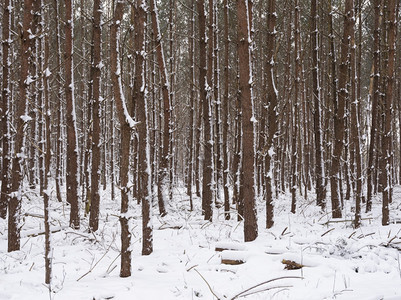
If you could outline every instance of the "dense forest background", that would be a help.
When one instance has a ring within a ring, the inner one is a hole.
[[[213,222],[214,207],[224,207],[224,218],[244,220],[244,241],[254,241],[258,235],[256,199],[263,199],[266,206],[266,229],[274,226],[274,206],[280,194],[291,193],[291,212],[296,213],[298,199],[306,199],[334,218],[342,218],[347,201],[351,202],[354,228],[361,226],[362,213],[372,210],[372,196],[379,195],[382,200],[382,226],[394,222],[389,211],[394,185],[401,181],[401,45],[399,19],[400,0],[259,1],[253,0],[134,0],[130,1],[70,0],[2,0],[0,15],[2,21],[1,82],[1,178],[0,217],[8,220],[8,251],[20,250],[21,205],[29,190],[37,190],[43,199],[46,235],[47,283],[50,279],[49,201],[68,202],[70,211],[70,227],[79,230],[83,219],[89,218],[88,231],[96,232],[99,227],[99,212],[102,202],[100,190],[110,188],[110,200],[120,201],[121,251],[121,277],[131,276],[131,235],[129,225],[131,205],[142,205],[142,254],[147,255],[153,252],[152,214],[167,215],[174,199],[174,188],[186,186],[191,211],[199,200],[205,220]]]

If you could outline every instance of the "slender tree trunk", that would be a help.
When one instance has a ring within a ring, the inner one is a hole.
[[[229,184],[229,166],[228,161],[229,157],[228,140],[229,118],[229,13],[228,0],[224,0],[223,4],[224,18],[224,83],[223,108],[223,165],[223,179],[224,199],[224,203],[225,219],[228,220],[230,219],[230,213]]]
[[[55,178],[57,201],[62,202],[61,190],[60,183],[62,175],[62,161],[61,157],[62,149],[62,113],[63,109],[62,100],[62,71],[61,62],[62,64],[61,56],[62,50],[61,52],[60,41],[61,38],[59,21],[60,17],[59,8],[59,4],[58,0],[54,0],[55,11],[56,37],[56,47],[57,55],[56,53],[57,61],[57,75],[56,80],[57,96],[57,100],[60,104],[60,107],[58,107],[57,120],[57,130],[56,153],[56,165]]]
[[[43,81],[44,79],[44,107],[43,112],[45,112],[45,138],[46,146],[45,150],[44,169],[44,184],[43,182],[44,189],[43,193],[44,203],[44,216],[45,238],[45,283],[50,285],[52,274],[52,260],[51,247],[50,232],[49,201],[51,193],[49,186],[49,181],[51,178],[50,163],[51,165],[51,127],[50,110],[49,87],[48,79],[51,74],[49,70],[49,37],[50,36],[46,35],[45,40],[45,52],[44,63],[45,71]]]
[[[67,196],[67,202],[71,204],[70,219],[70,225],[72,228],[79,229],[80,225],[79,209],[78,188],[79,181],[78,158],[77,138],[76,127],[76,115],[74,93],[74,78],[73,74],[74,70],[73,59],[73,0],[66,0],[65,5],[65,56],[64,65],[65,63],[65,83],[66,105],[67,147],[67,170],[66,174]]]
[[[349,57],[348,52],[349,54],[350,43],[349,38],[354,25],[353,12],[353,0],[346,0],[345,5],[344,22],[343,37],[340,50],[341,50],[341,59],[338,71],[339,73],[339,79],[338,90],[339,90],[337,103],[334,103],[334,144],[330,176],[331,193],[332,213],[333,218],[341,218],[342,214],[340,200],[340,192],[341,186],[339,181],[341,170],[341,156],[343,151],[344,145],[345,115],[345,105],[348,100],[349,102],[349,94],[347,88]]]
[[[23,23],[21,38],[21,61],[19,87],[19,96],[17,100],[15,112],[15,124],[16,132],[14,140],[14,154],[12,158],[12,172],[10,181],[11,185],[11,194],[9,202],[8,211],[8,252],[20,250],[21,210],[23,179],[23,169],[25,162],[24,148],[25,142],[24,134],[26,129],[29,118],[26,111],[28,94],[28,89],[32,79],[29,74],[29,66],[31,39],[29,38],[32,20],[33,0],[24,0]]]
[[[138,123],[138,148],[139,154],[138,159],[139,169],[139,189],[138,187],[140,201],[142,205],[142,230],[143,234],[142,241],[142,254],[147,255],[151,254],[153,250],[153,232],[151,220],[151,201],[152,197],[151,188],[150,159],[149,131],[148,126],[147,108],[145,80],[145,59],[144,55],[145,51],[145,39],[146,5],[145,0],[136,0],[134,24],[135,32],[135,38],[134,42],[136,69],[135,67],[134,98],[137,105]]]
[[[215,159],[216,170],[215,172],[216,176],[215,191],[217,204],[218,208],[221,204],[221,196],[223,181],[223,161],[222,136],[221,131],[222,127],[221,110],[220,87],[220,66],[219,62],[220,60],[219,53],[218,24],[218,10],[216,1],[214,1],[213,6],[214,6],[213,13],[213,46],[214,50],[213,55],[213,72],[214,70],[213,79],[215,113],[214,127],[215,127],[214,133],[216,149],[215,147]]]
[[[267,64],[265,68],[265,75],[267,79],[267,102],[266,104],[268,108],[268,136],[264,146],[265,156],[265,178],[266,218],[266,228],[271,228],[274,224],[274,213],[272,187],[272,177],[271,162],[274,152],[274,142],[278,127],[277,117],[278,113],[278,92],[275,86],[275,79],[274,72],[275,60],[274,62],[275,52],[276,26],[276,21],[277,17],[276,12],[276,0],[269,0],[268,5],[267,25],[268,29],[267,47]]]
[[[380,92],[379,87],[379,83],[380,73],[379,69],[380,55],[380,33],[381,19],[380,15],[381,9],[381,0],[374,0],[373,4],[374,8],[374,36],[373,59],[373,75],[372,102],[372,110],[370,139],[368,160],[367,173],[367,195],[366,212],[371,211],[372,207],[372,196],[374,181],[375,156],[374,155],[377,136],[377,132],[378,122],[377,118],[378,114],[378,104]]]
[[[204,127],[204,153],[203,170],[202,193],[202,208],[205,220],[212,220],[213,213],[212,206],[212,175],[213,177],[212,168],[212,146],[210,142],[211,137],[210,120],[210,106],[207,87],[206,89],[206,76],[207,78],[206,69],[206,18],[205,13],[204,0],[197,0],[199,35],[199,77],[200,101],[203,111],[202,116]]]
[[[155,0],[150,0],[150,4],[152,24],[154,34],[156,37],[156,48],[157,60],[159,67],[161,79],[163,103],[164,115],[163,144],[162,155],[160,163],[160,176],[159,181],[160,181],[162,190],[158,194],[159,212],[161,216],[166,215],[165,202],[165,196],[168,192],[168,187],[169,163],[169,147],[171,136],[170,129],[171,107],[171,101],[169,91],[170,87],[166,69],[163,51],[162,37],[160,32],[157,6]]]
[[[3,3],[2,30],[2,97],[0,119],[2,146],[2,164],[1,181],[0,206],[0,218],[5,219],[7,214],[7,208],[9,200],[9,189],[10,167],[10,152],[9,121],[9,101],[10,97],[9,80],[10,82],[9,69],[11,64],[9,55],[10,43],[11,12],[10,0],[5,0]]]
[[[94,0],[93,5],[93,52],[92,73],[93,76],[91,80],[93,82],[92,117],[93,122],[92,141],[91,149],[92,147],[91,194],[90,215],[89,226],[92,231],[97,231],[99,223],[100,194],[99,192],[100,170],[100,94],[101,64],[101,31],[102,5],[100,0]]]
[[[316,188],[316,203],[321,207],[322,211],[326,207],[325,192],[325,188],[323,180],[324,175],[323,162],[321,132],[321,121],[320,123],[321,115],[321,101],[319,81],[319,44],[318,39],[319,33],[317,25],[317,20],[318,16],[317,11],[317,0],[311,0],[311,41],[312,63],[312,86],[313,84],[312,92],[314,105],[313,116],[315,141],[315,166]]]
[[[353,176],[355,183],[355,212],[354,227],[357,228],[361,225],[361,211],[362,189],[362,162],[360,144],[360,122],[359,113],[360,99],[357,90],[357,80],[359,80],[357,73],[356,51],[355,34],[355,29],[353,24],[350,37],[351,47],[350,59],[351,67],[351,96],[350,100],[351,110],[351,143],[352,141],[351,150],[351,154],[355,159],[350,161],[353,165],[354,172]],[[358,0],[358,6],[354,6],[359,9],[354,11],[360,14],[359,7],[360,0]]]
[[[385,163],[385,167],[382,171],[384,174],[384,188],[382,194],[382,225],[389,225],[389,205],[391,197],[391,172],[392,174],[391,165],[391,145],[392,141],[391,136],[392,132],[391,131],[392,113],[393,103],[394,79],[395,59],[396,14],[396,0],[387,0],[387,9],[388,25],[387,30],[388,38],[386,47],[388,48],[388,58],[386,80],[387,85],[386,88],[384,108],[384,114],[385,118],[384,129],[382,144],[382,153]]]
[[[244,178],[242,187],[243,191],[244,215],[244,237],[245,241],[252,241],[256,239],[258,235],[256,206],[255,201],[255,184],[254,175],[255,171],[254,158],[254,127],[255,118],[253,114],[252,83],[252,71],[251,60],[250,35],[249,12],[248,0],[237,0],[238,36],[239,74],[239,89],[241,100],[241,106],[243,121],[243,149],[247,149],[243,153],[242,167],[243,177]]]
[[[128,218],[127,214],[129,201],[128,196],[129,189],[127,185],[128,181],[129,154],[131,135],[131,129],[135,124],[129,114],[126,104],[124,94],[122,93],[121,70],[119,49],[120,29],[120,25],[124,11],[124,1],[120,0],[117,0],[110,35],[110,50],[111,48],[110,59],[114,97],[120,122],[121,142],[120,177],[121,195],[121,215],[119,219],[121,226],[121,264],[120,277],[127,277],[131,276],[131,234],[129,229]]]
[[[294,54],[295,56],[295,83],[294,108],[292,132],[292,148],[291,171],[292,175],[291,182],[291,191],[292,197],[291,212],[295,214],[296,208],[296,191],[297,169],[297,164],[296,166],[298,156],[297,145],[298,114],[299,92],[301,71],[300,56],[300,31],[299,27],[300,17],[300,11],[299,4],[298,0],[295,0],[295,17],[295,42]]]
[[[190,10],[189,31],[188,43],[189,45],[189,53],[190,75],[190,117],[189,140],[189,156],[188,161],[189,165],[188,170],[188,183],[187,192],[189,196],[190,202],[190,211],[193,211],[193,197],[192,193],[193,179],[194,155],[194,141],[195,121],[194,117],[195,103],[195,84],[194,53],[194,35],[195,31],[194,6],[194,0],[190,1],[191,12]]]

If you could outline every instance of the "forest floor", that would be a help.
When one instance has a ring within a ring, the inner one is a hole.
[[[88,218],[82,218],[81,230],[74,231],[68,227],[69,207],[62,203],[52,201],[51,207],[52,233],[53,261],[53,276],[50,290],[44,283],[44,263],[43,206],[41,198],[32,190],[24,196],[21,250],[7,254],[7,221],[0,219],[0,299],[63,299],[68,300],[91,299],[158,299],[301,299],[373,299],[401,299],[401,213],[401,186],[396,186],[390,216],[393,225],[382,227],[380,198],[375,199],[372,213],[363,214],[362,227],[356,230],[352,227],[352,201],[345,201],[345,218],[332,221],[330,212],[321,212],[314,204],[312,194],[307,201],[299,194],[297,214],[289,213],[291,199],[290,195],[281,195],[275,202],[275,226],[270,230],[265,229],[265,211],[263,201],[258,201],[259,237],[253,242],[243,244],[243,222],[238,222],[232,213],[232,220],[225,221],[222,209],[215,209],[213,223],[205,222],[200,214],[200,200],[195,198],[195,210],[190,213],[188,197],[182,189],[176,189],[167,217],[161,218],[155,214],[153,218],[154,234],[154,252],[148,256],[141,256],[141,229],[140,206],[131,202],[132,222],[132,276],[124,279],[119,277],[120,263],[120,228],[118,219],[119,201],[111,201],[107,190],[102,196],[100,229],[94,234],[88,232]],[[284,269],[283,260],[293,261],[304,267],[294,270]],[[232,265],[222,264],[222,259],[243,260],[244,264]],[[236,249],[231,251],[215,252],[216,246]]]

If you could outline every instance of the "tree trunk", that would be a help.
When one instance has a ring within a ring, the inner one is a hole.
[[[275,84],[274,67],[275,63],[274,59],[275,55],[276,25],[276,21],[277,17],[276,12],[276,0],[269,0],[268,5],[267,25],[268,29],[267,47],[267,62],[265,74],[267,81],[267,101],[265,105],[268,107],[268,132],[267,139],[264,146],[265,162],[265,184],[266,212],[266,228],[271,228],[274,224],[274,213],[272,189],[272,177],[271,162],[274,151],[274,142],[278,127],[277,117],[278,113],[278,93]]]
[[[31,96],[27,92],[32,79],[29,74],[29,66],[31,39],[29,38],[32,20],[32,16],[33,0],[25,0],[23,14],[24,15],[21,39],[21,60],[19,88],[19,96],[17,99],[15,114],[15,124],[16,132],[14,140],[14,154],[12,158],[12,170],[10,184],[11,182],[11,194],[8,209],[8,252],[20,250],[20,237],[21,223],[20,225],[23,178],[23,169],[25,162],[24,148],[25,142],[24,135],[29,119],[26,113],[27,98]]]
[[[66,0],[65,5],[65,57],[64,61],[65,69],[65,83],[66,105],[67,147],[67,170],[66,175],[67,197],[67,202],[71,204],[70,217],[70,226],[75,229],[79,229],[80,225],[78,190],[79,179],[78,160],[78,155],[76,125],[76,117],[74,93],[74,78],[73,73],[74,69],[73,60],[73,0]]]
[[[387,71],[386,76],[386,91],[384,101],[384,117],[385,119],[382,143],[382,153],[385,164],[382,171],[384,174],[384,183],[382,195],[382,226],[389,225],[389,204],[391,197],[391,180],[392,176],[391,163],[391,141],[392,143],[391,134],[392,112],[394,83],[395,55],[396,17],[396,0],[388,0],[386,4],[388,21],[387,29],[388,39],[385,47],[388,49],[388,62],[386,68]]]
[[[206,18],[205,13],[204,0],[199,0],[197,1],[199,32],[199,78],[200,98],[200,102],[202,106],[202,116],[204,127],[204,153],[203,170],[202,193],[202,208],[204,215],[204,219],[211,221],[213,216],[212,203],[212,175],[213,177],[212,168],[212,146],[210,142],[211,137],[210,120],[209,118],[210,108],[208,93],[206,85],[206,44]]]
[[[244,237],[245,241],[252,241],[256,239],[258,235],[256,207],[255,201],[254,158],[254,132],[253,125],[255,118],[253,114],[252,83],[252,74],[251,57],[250,38],[249,9],[247,0],[237,0],[238,36],[239,75],[239,91],[241,99],[241,106],[243,121],[243,149],[247,149],[243,153],[242,167],[243,177],[244,178],[242,187],[243,191],[244,215]]]
[[[121,226],[121,264],[120,277],[129,277],[131,274],[131,234],[129,228],[127,212],[129,203],[128,196],[129,189],[127,185],[128,181],[129,152],[131,136],[131,128],[135,125],[128,112],[124,95],[122,92],[121,71],[119,48],[120,30],[120,25],[124,11],[124,1],[118,0],[116,4],[110,35],[110,49],[111,47],[110,59],[114,97],[120,123],[121,141],[120,177],[121,193],[121,215],[119,219]]]
[[[189,24],[189,35],[188,39],[189,49],[190,78],[190,117],[189,140],[189,146],[188,153],[189,151],[188,165],[188,181],[187,194],[189,195],[190,205],[190,211],[193,211],[193,201],[192,188],[193,184],[194,154],[194,136],[196,128],[195,127],[194,111],[195,109],[195,82],[194,49],[194,36],[195,32],[194,5],[194,0],[191,0],[190,3],[191,7]]]
[[[381,10],[381,0],[374,0],[373,4],[374,8],[374,36],[373,59],[373,85],[371,97],[372,97],[372,108],[370,140],[369,149],[368,163],[367,170],[367,195],[366,212],[371,211],[372,207],[372,195],[374,182],[375,166],[375,148],[377,136],[377,132],[378,122],[377,118],[378,116],[378,104],[380,92],[379,88],[380,68],[379,70],[380,56],[380,38],[381,16],[380,18]]]
[[[92,110],[93,129],[92,130],[92,142],[91,149],[92,147],[91,192],[90,215],[89,225],[91,231],[97,231],[99,223],[100,194],[99,192],[100,170],[100,94],[101,64],[101,31],[102,5],[100,0],[94,0],[93,5],[93,48],[92,75],[93,76],[91,80],[93,89]]]
[[[357,92],[357,80],[359,80],[357,73],[356,53],[355,34],[354,24],[351,30],[350,40],[351,44],[350,62],[351,64],[351,96],[350,100],[351,110],[351,156],[355,157],[351,161],[354,171],[353,176],[355,183],[355,212],[354,227],[357,228],[361,225],[361,211],[362,189],[362,162],[360,144],[360,122],[359,113],[360,99]],[[360,14],[359,9],[354,11]],[[358,0],[358,4],[361,2]]]
[[[9,189],[10,167],[10,155],[9,124],[9,100],[10,96],[9,83],[10,79],[9,72],[9,62],[10,58],[9,56],[10,42],[11,12],[10,0],[5,0],[3,3],[2,30],[2,98],[0,116],[0,128],[2,143],[2,162],[1,181],[0,206],[0,218],[5,219],[7,214],[7,208],[9,200]]]
[[[149,133],[147,111],[147,102],[145,96],[146,91],[145,82],[145,59],[144,55],[145,51],[145,31],[146,13],[145,9],[146,5],[145,0],[136,0],[135,15],[134,21],[135,35],[134,45],[135,51],[135,76],[133,96],[137,105],[138,127],[138,152],[139,187],[138,189],[140,201],[142,205],[142,254],[147,255],[151,254],[153,250],[153,232],[151,220],[151,203],[152,195],[151,190],[150,157]]]
[[[318,53],[319,49],[317,20],[318,16],[317,11],[317,0],[311,0],[311,41],[312,63],[312,92],[314,105],[313,116],[315,141],[315,166],[316,188],[316,203],[324,210],[326,205],[325,194],[325,188],[323,180],[324,175],[323,168],[323,162],[321,132],[321,111],[320,106],[321,101],[319,81],[319,60]]]
[[[49,186],[49,181],[51,178],[50,163],[51,165],[51,129],[49,89],[49,85],[48,80],[50,75],[49,66],[49,37],[50,36],[46,35],[45,40],[45,52],[44,63],[45,71],[43,81],[44,79],[44,107],[43,111],[45,112],[45,135],[44,139],[46,142],[44,165],[44,180],[43,184],[44,188],[43,194],[44,202],[44,216],[45,238],[45,283],[50,285],[52,274],[52,256],[51,251],[50,232],[49,201],[51,193]]]
[[[224,8],[224,49],[224,84],[223,107],[223,165],[223,179],[224,199],[224,203],[225,219],[228,220],[230,219],[230,213],[229,184],[229,169],[228,160],[229,156],[228,141],[229,117],[229,15],[228,0],[224,0],[223,4]]]
[[[164,58],[162,39],[159,26],[157,7],[155,0],[150,0],[150,4],[152,24],[153,31],[156,38],[156,46],[157,60],[159,67],[161,79],[162,93],[163,100],[164,118],[163,141],[163,147],[161,155],[160,168],[159,172],[160,176],[159,180],[161,185],[161,190],[158,194],[159,212],[162,217],[166,214],[165,203],[165,196],[168,192],[169,160],[170,153],[169,152],[169,148],[171,136],[170,129],[171,107],[171,101],[169,91],[170,87],[166,69],[166,66]]]

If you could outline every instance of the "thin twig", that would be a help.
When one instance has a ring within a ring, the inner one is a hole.
[[[253,286],[237,294],[233,297],[230,299],[233,300],[245,294],[251,290],[252,290],[258,287],[271,282],[283,279],[303,279],[303,277],[295,276],[282,276],[284,277],[279,277],[268,280]]]
[[[218,299],[220,299],[215,293],[208,282],[196,268],[194,268],[194,272],[195,270],[204,281],[207,285],[212,294]]]

